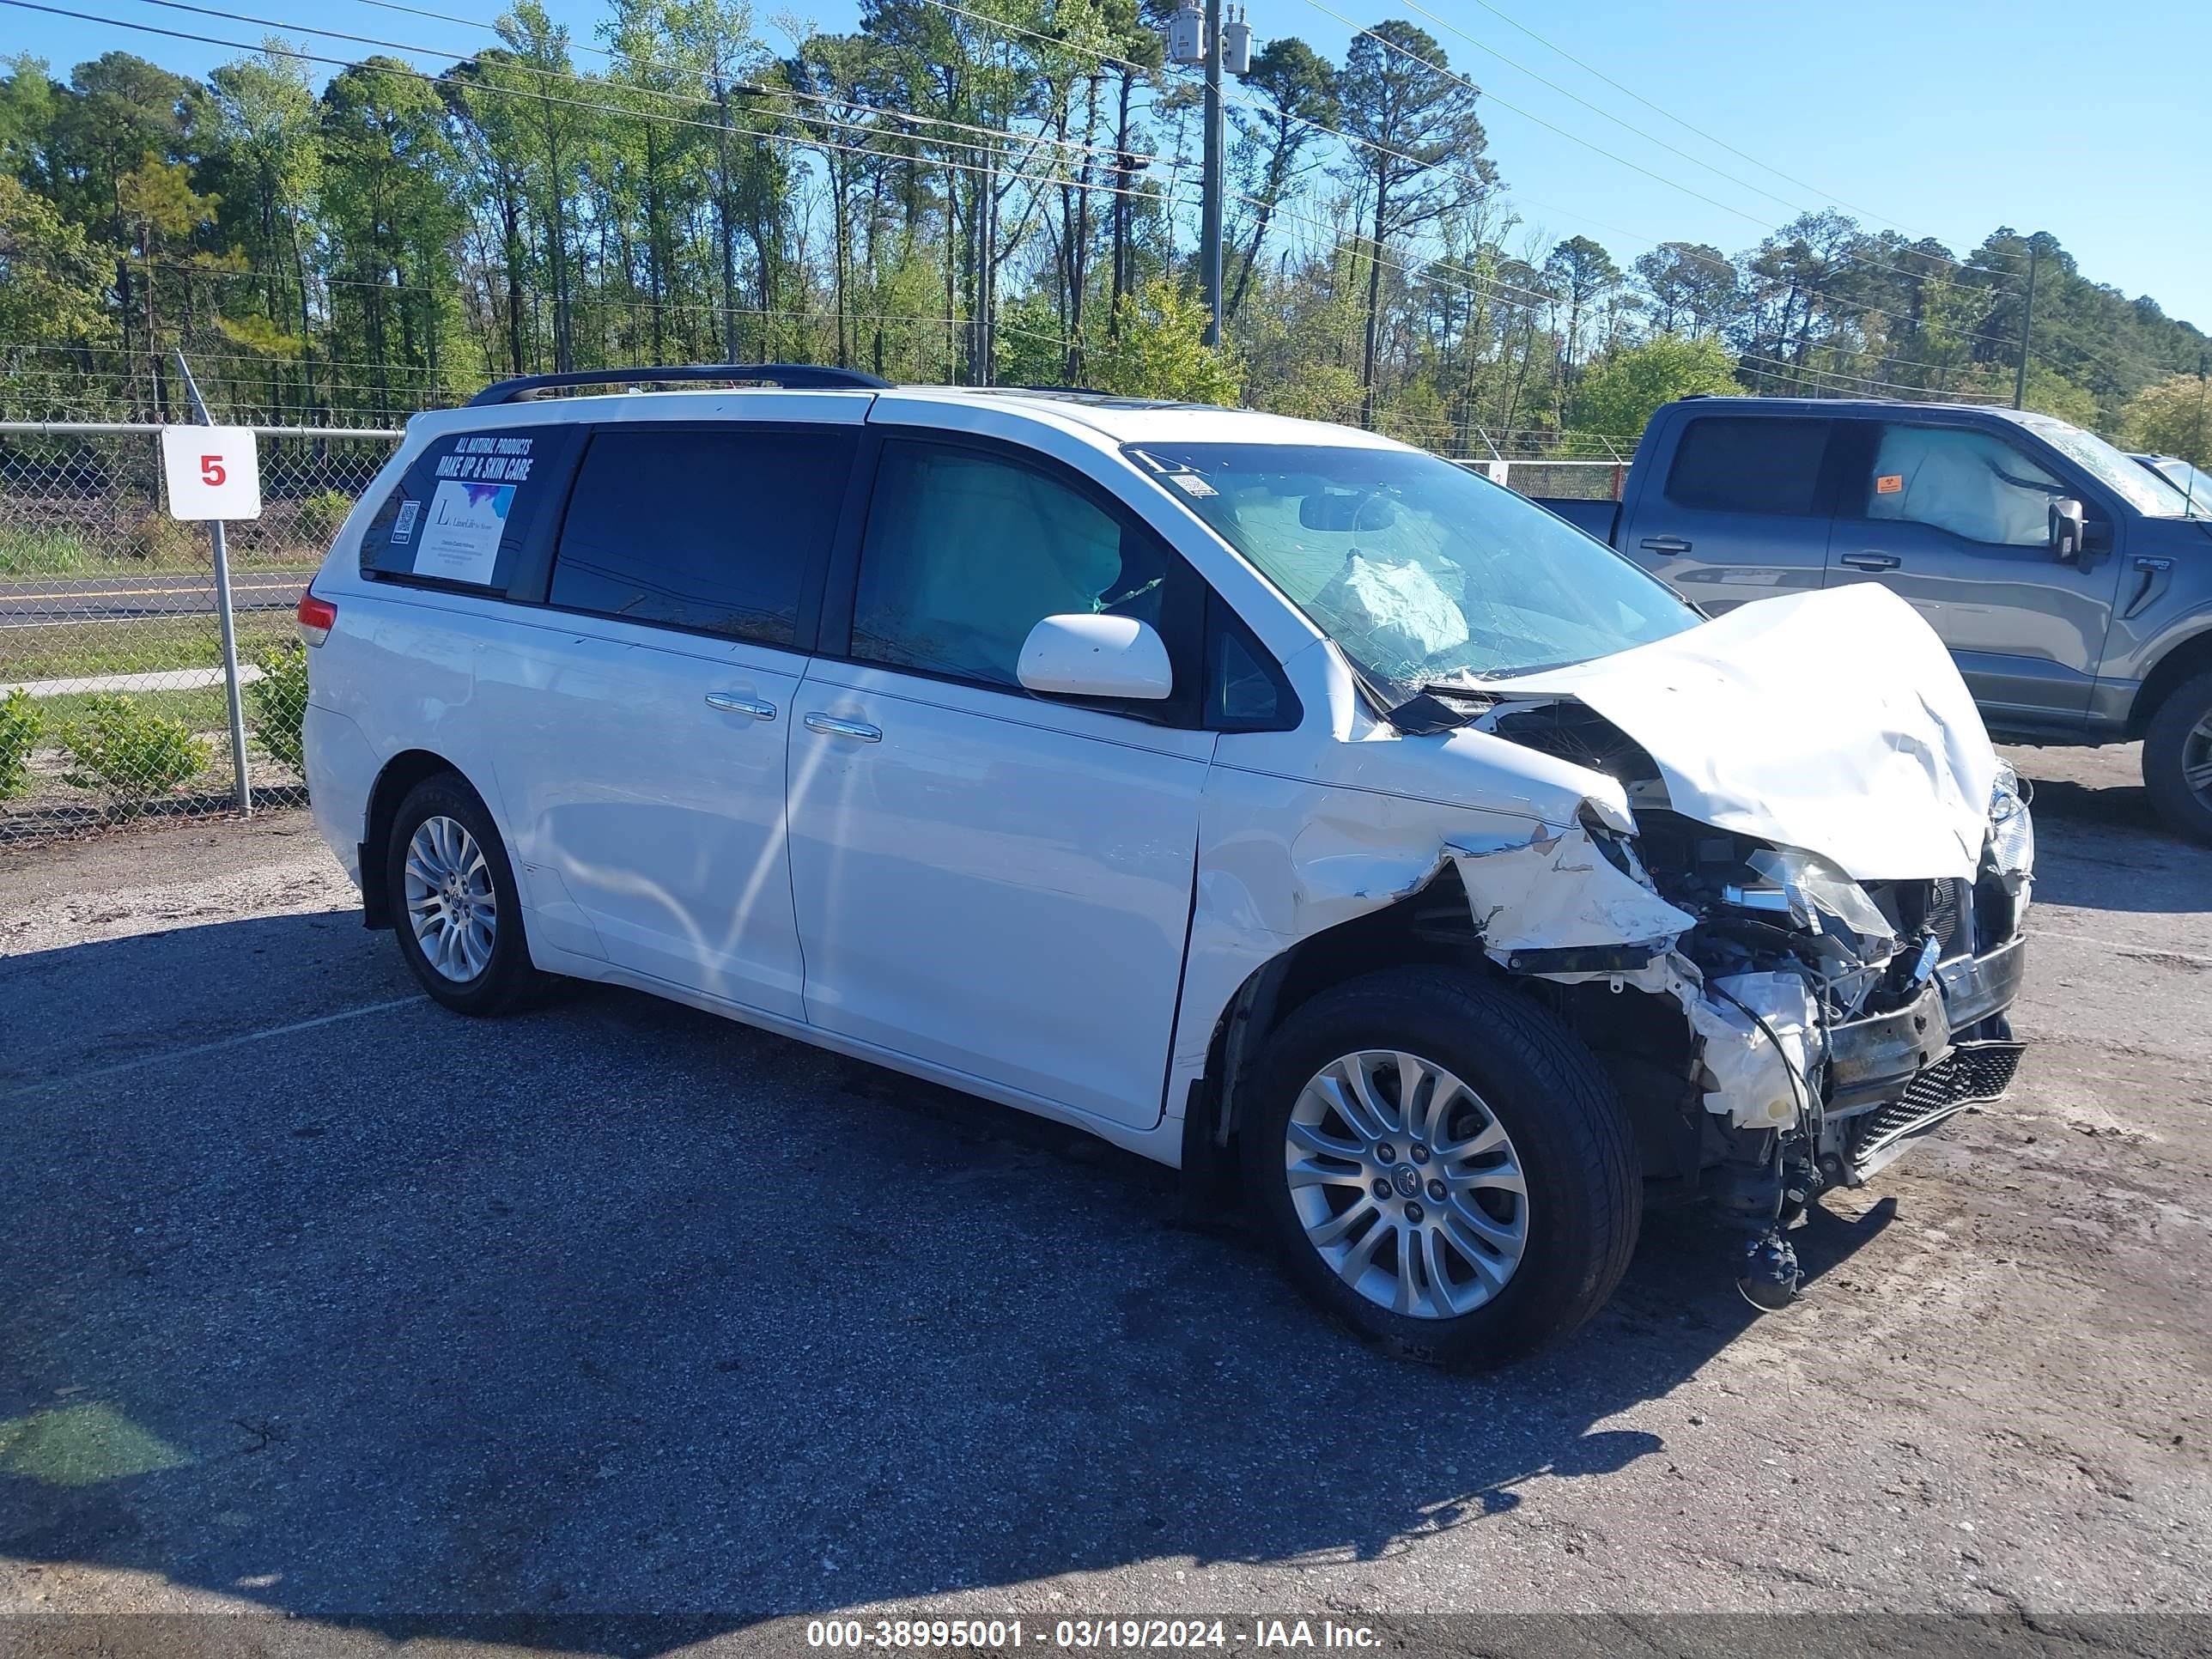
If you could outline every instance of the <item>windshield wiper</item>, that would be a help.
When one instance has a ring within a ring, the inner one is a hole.
[[[1486,690],[1461,683],[1431,683],[1419,685],[1414,696],[1389,710],[1387,719],[1401,732],[1408,735],[1425,735],[1463,727],[1486,713],[1498,700]]]
[[[1476,700],[1494,701],[1496,695],[1480,684],[1462,681],[1453,682],[1431,682],[1419,684],[1416,689],[1420,694],[1441,697],[1448,696]]]

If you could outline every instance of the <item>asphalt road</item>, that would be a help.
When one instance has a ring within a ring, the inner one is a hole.
[[[2212,1612],[2212,850],[2180,845],[2148,820],[2128,752],[2015,754],[2040,787],[2036,941],[2019,1025],[2034,1044],[2014,1098],[1956,1122],[1800,1235],[1814,1279],[1791,1310],[1756,1319],[1731,1289],[1721,1237],[1692,1218],[1656,1216],[1616,1301],[1564,1350],[1474,1381],[1389,1362],[1338,1334],[1291,1294],[1237,1225],[1182,1226],[1169,1174],[1019,1115],[624,992],[580,991],[522,1018],[473,1024],[425,1005],[299,814],[0,854],[0,1612],[23,1652],[88,1651],[82,1625],[40,1626],[24,1614],[112,1611],[99,1651],[124,1652],[149,1613],[233,1613],[234,1651],[743,1651],[825,1612],[1069,1614],[1364,1611],[1397,1652],[1499,1645],[1424,1622],[1447,1613],[1971,1613],[2044,1653],[2068,1613]],[[1601,1627],[1587,1650],[1811,1651],[1821,1624],[1723,1641],[1692,1623]],[[2103,1651],[2179,1651],[2174,1626],[2148,1622]],[[619,1626],[563,1621],[606,1613],[662,1619]]]
[[[0,629],[49,625],[58,623],[124,620],[166,616],[211,613],[215,608],[213,575],[210,572],[147,575],[107,574],[81,577],[40,577],[0,581]],[[289,610],[296,605],[307,577],[299,572],[273,573],[234,570],[232,587],[234,607],[239,610]]]

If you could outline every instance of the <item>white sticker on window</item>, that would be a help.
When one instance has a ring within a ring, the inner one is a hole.
[[[393,545],[404,544],[411,540],[422,503],[412,499],[401,502],[389,536],[389,542]]]
[[[415,574],[478,585],[490,583],[511,505],[517,491],[514,485],[441,481],[433,497],[412,567]]]
[[[1195,473],[1182,472],[1170,475],[1170,481],[1194,497],[1210,497],[1219,493],[1209,482]]]

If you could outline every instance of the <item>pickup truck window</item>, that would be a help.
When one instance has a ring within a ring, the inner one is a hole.
[[[2189,516],[2200,519],[2212,518],[2212,474],[2179,457],[2166,457],[2148,464],[2183,493],[2189,508]]]
[[[1681,632],[1701,618],[1654,577],[1534,504],[1449,462],[1414,451],[1334,446],[1172,443],[1144,445],[1129,452],[1176,503],[1194,514],[1269,579],[1397,702],[1433,681],[1463,682],[1592,659]]]
[[[2050,504],[2069,493],[2066,484],[2010,443],[1984,430],[1887,422],[1883,424],[1869,476],[1858,482],[1862,514],[1869,520],[1917,523],[1938,528],[1970,541],[1993,545],[2034,547],[2048,544]]]
[[[1820,474],[1833,423],[1815,419],[1703,416],[1691,420],[1680,435],[1665,492],[1669,501],[1687,508],[1805,517],[1816,512]]]
[[[2078,465],[2145,516],[2165,518],[2192,516],[2188,498],[2181,489],[2147,472],[2113,445],[2066,422],[2030,413],[2008,416]]]

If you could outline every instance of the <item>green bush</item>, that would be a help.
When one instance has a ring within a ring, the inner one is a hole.
[[[22,793],[28,781],[28,761],[44,727],[44,710],[27,693],[19,688],[0,701],[0,798]]]
[[[305,498],[299,504],[296,521],[301,539],[319,550],[325,549],[334,539],[354,504],[354,498],[339,490],[329,489]]]
[[[147,710],[129,695],[100,694],[91,697],[86,719],[64,725],[61,738],[75,768],[64,776],[71,786],[107,793],[120,816],[134,816],[150,800],[195,776],[210,763],[210,749],[183,721]]]
[[[302,724],[309,691],[307,649],[302,644],[295,642],[279,647],[258,659],[261,677],[244,688],[254,717],[254,735],[270,757],[304,774]]]
[[[79,568],[87,556],[83,538],[76,530],[64,526],[22,526],[0,529],[0,575],[25,576],[64,574]]]
[[[176,520],[163,511],[157,510],[142,516],[132,528],[128,553],[161,569],[191,568],[212,561],[207,539],[197,524]]]

